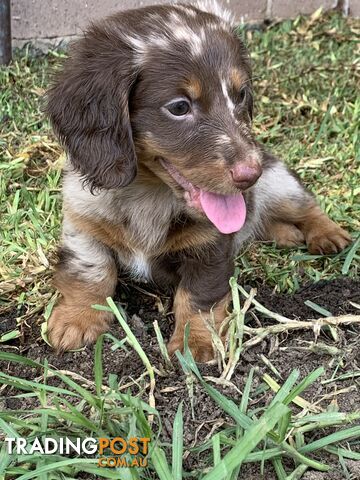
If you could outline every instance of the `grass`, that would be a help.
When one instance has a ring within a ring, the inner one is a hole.
[[[263,31],[248,31],[245,36],[253,56],[257,113],[254,124],[256,135],[273,152],[280,155],[302,178],[311,191],[315,193],[326,212],[355,235],[359,231],[360,205],[358,199],[360,192],[359,131],[360,99],[357,94],[358,58],[353,54],[356,50],[356,21],[333,15],[314,19],[299,18],[294,21],[286,21]],[[49,266],[52,262],[59,232],[61,213],[60,183],[63,154],[52,134],[40,108],[51,70],[58,61],[59,53],[51,52],[46,56],[34,57],[26,50],[18,53],[10,67],[0,69],[1,94],[0,173],[0,238],[2,247],[0,255],[1,297],[0,312],[15,306],[28,315],[38,312],[51,300],[52,292],[49,288]],[[341,274],[350,249],[336,256],[321,257],[311,256],[303,249],[278,252],[273,245],[251,245],[246,255],[239,257],[244,283],[248,280],[267,283],[282,291],[293,291],[304,281],[335,277]],[[358,242],[346,270],[346,275],[354,277],[358,274]]]
[[[214,334],[221,375],[217,378],[203,378],[188,350],[177,358],[185,376],[192,410],[194,406],[195,385],[200,385],[228,420],[204,441],[189,447],[184,440],[184,418],[181,404],[173,421],[172,444],[162,441],[162,419],[156,408],[156,380],[159,373],[157,365],[153,365],[119,309],[110,299],[109,308],[113,310],[125,334],[125,339],[120,341],[110,335],[100,338],[95,347],[94,380],[78,378],[74,372],[61,372],[48,365],[1,349],[1,345],[21,334],[23,324],[48,312],[55,297],[49,283],[61,219],[61,167],[64,156],[40,110],[42,96],[49,80],[49,74],[61,53],[33,56],[29,50],[21,50],[10,66],[0,70],[0,316],[5,320],[15,309],[19,328],[0,333],[0,361],[33,369],[36,381],[0,373],[0,390],[8,398],[34,399],[40,406],[19,411],[8,409],[0,412],[0,430],[8,436],[33,438],[50,432],[52,436],[148,436],[152,439],[148,468],[98,469],[95,460],[54,456],[10,456],[0,448],[0,480],[9,478],[72,479],[82,472],[83,478],[166,479],[194,478],[236,480],[245,463],[257,463],[266,477],[270,462],[279,480],[299,480],[308,469],[327,471],[326,457],[336,458],[346,478],[351,478],[345,460],[360,460],[358,449],[360,435],[358,406],[350,413],[337,411],[332,401],[325,407],[320,407],[327,399],[305,400],[303,393],[314,384],[332,382],[340,392],[342,380],[359,376],[357,371],[325,377],[321,367],[300,380],[296,368],[283,380],[274,365],[263,354],[259,359],[269,368],[269,374],[260,375],[257,367],[251,369],[238,401],[224,395],[219,387],[230,386],[235,367],[242,353],[271,335],[298,330],[328,328],[334,336],[339,325],[356,324],[358,317],[332,317],[315,302],[311,302],[315,317],[321,315],[326,318],[311,322],[294,322],[261,306],[233,280],[231,284],[234,308],[230,321],[228,345],[223,350]],[[296,170],[332,218],[350,230],[355,242],[339,255],[322,257],[308,255],[305,249],[278,251],[270,244],[253,244],[238,260],[242,284],[265,283],[285,292],[295,291],[304,281],[334,278],[341,275],[356,277],[359,272],[360,167],[359,142],[360,98],[357,91],[359,58],[355,53],[359,23],[336,14],[317,16],[282,22],[262,31],[252,30],[243,31],[253,56],[257,110],[254,125],[258,138]],[[105,338],[119,348],[130,348],[143,361],[147,400],[121,391],[115,374],[104,377],[102,345]],[[244,319],[250,303],[255,310],[269,317],[274,325],[250,327]],[[156,337],[164,359],[164,376],[171,368],[160,329],[155,325]],[[184,461],[189,458],[201,459],[201,467],[188,469]],[[257,406],[256,400],[265,392],[274,392],[265,405]],[[331,348],[318,343],[310,347],[316,349]]]
[[[266,374],[263,379],[274,392],[272,398],[264,408],[252,408],[249,400],[254,398],[253,378],[254,368],[250,371],[239,405],[224,395],[204,380],[187,346],[183,355],[177,351],[178,359],[185,373],[201,384],[204,390],[232,421],[229,426],[201,444],[189,449],[183,446],[183,429],[182,402],[173,421],[173,440],[171,445],[163,443],[161,439],[162,425],[160,416],[156,409],[152,389],[147,403],[134,396],[120,392],[120,383],[114,374],[106,380],[103,375],[102,345],[106,334],[98,339],[95,350],[94,379],[84,386],[66,374],[49,366],[9,352],[0,352],[0,361],[21,364],[41,372],[36,382],[0,373],[0,384],[13,387],[27,393],[17,394],[13,397],[36,397],[41,407],[24,410],[6,410],[0,413],[0,428],[7,437],[24,437],[29,440],[47,435],[57,439],[67,434],[70,438],[107,437],[151,437],[147,466],[141,469],[128,467],[106,469],[97,466],[97,458],[68,457],[57,454],[45,456],[39,453],[28,455],[12,455],[7,453],[4,443],[0,451],[0,479],[13,478],[24,480],[35,478],[57,480],[75,478],[80,472],[88,474],[88,478],[107,478],[176,480],[186,478],[209,480],[234,480],[238,477],[242,464],[252,462],[272,462],[279,480],[299,478],[310,468],[326,473],[331,468],[317,457],[325,452],[347,459],[360,460],[360,454],[355,450],[360,436],[360,425],[355,423],[360,419],[360,412],[346,413],[330,410],[325,411],[302,399],[301,394],[324,374],[324,368],[320,367],[299,382],[299,371],[294,370],[284,382],[280,385]],[[112,300],[108,298],[109,309],[115,314],[126,334],[125,340],[140,357],[155,388],[154,370],[141,346],[126,322],[121,312]],[[205,457],[207,461],[207,467],[184,472],[183,459],[186,454]],[[50,377],[56,377],[59,381],[58,386],[50,385]],[[333,429],[332,433],[323,433],[329,426]],[[345,441],[346,447],[339,446]]]

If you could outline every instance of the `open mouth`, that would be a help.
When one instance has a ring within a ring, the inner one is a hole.
[[[163,167],[175,181],[185,191],[184,196],[188,206],[196,209],[204,214],[210,221],[221,233],[228,234],[239,231],[244,225],[246,218],[246,206],[243,195],[241,193],[234,195],[225,195],[206,191],[194,185],[181,174],[172,164],[161,158],[160,162]]]

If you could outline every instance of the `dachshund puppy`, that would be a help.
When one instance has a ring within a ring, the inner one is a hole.
[[[106,297],[114,295],[119,269],[135,279],[151,281],[158,285],[173,285],[176,290],[173,308],[177,325],[168,345],[170,353],[182,348],[185,323],[190,323],[189,345],[196,360],[205,361],[213,357],[211,336],[203,319],[211,314],[218,329],[224,319],[229,298],[229,278],[233,273],[233,259],[243,244],[252,239],[274,240],[280,246],[295,246],[305,242],[312,253],[337,253],[351,241],[348,233],[331,221],[321,210],[313,197],[279,159],[264,151],[251,133],[252,106],[251,63],[244,45],[237,35],[231,17],[209,1],[204,7],[179,4],[148,7],[121,12],[92,25],[80,40],[74,43],[63,69],[57,76],[47,95],[47,111],[55,131],[68,154],[63,183],[64,214],[62,244],[54,282],[62,295],[48,322],[50,342],[60,351],[77,348],[96,340],[99,334],[107,330],[112,317],[110,313],[91,309],[92,304],[104,304]]]

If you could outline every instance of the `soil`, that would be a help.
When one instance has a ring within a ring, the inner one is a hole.
[[[232,420],[223,413],[204,392],[199,385],[195,383],[194,402],[195,415],[192,419],[188,392],[183,371],[175,360],[173,370],[166,369],[159,350],[152,322],[157,319],[164,338],[168,339],[173,329],[174,321],[171,311],[171,296],[160,294],[146,286],[121,284],[118,290],[117,299],[126,310],[130,327],[139,340],[151,362],[164,375],[156,377],[156,407],[162,417],[163,427],[163,442],[171,439],[173,419],[180,401],[184,399],[184,440],[186,448],[197,444],[228,424],[233,424]],[[349,372],[359,371],[360,347],[360,326],[351,325],[338,329],[338,342],[333,341],[330,332],[322,331],[317,339],[311,330],[301,331],[269,337],[243,354],[231,380],[236,388],[215,386],[237,403],[250,368],[257,367],[250,405],[251,410],[267,405],[273,394],[268,389],[256,394],[256,388],[262,384],[262,374],[267,373],[276,378],[259,356],[265,355],[280,374],[284,381],[295,367],[300,370],[302,378],[321,365],[327,370],[322,380],[331,377],[338,366],[336,376]],[[345,278],[340,278],[329,282],[323,281],[305,286],[292,295],[274,293],[268,287],[261,287],[256,297],[258,301],[271,310],[291,318],[305,320],[322,316],[303,303],[308,299],[329,311],[335,316],[345,314],[359,314],[359,310],[349,302],[360,304],[360,282]],[[41,362],[46,358],[51,365],[57,368],[75,372],[90,380],[93,380],[93,360],[94,348],[90,347],[78,352],[69,352],[58,357],[39,335],[42,318],[35,318],[22,325],[22,334],[19,339],[0,345],[0,350],[18,353]],[[360,405],[360,377],[355,377],[336,383],[323,383],[319,380],[301,395],[312,402],[325,397],[320,406],[325,408],[331,403],[342,411],[348,412],[358,410]],[[140,386],[133,382],[145,371],[142,362],[131,352],[127,353],[121,349],[111,351],[111,341],[105,341],[103,354],[105,379],[111,373],[117,375],[123,385],[133,383],[130,392],[138,395]],[[14,394],[13,389],[0,390],[0,409],[26,409],[34,406],[34,399],[11,399],[6,397]],[[342,467],[335,463],[335,457],[320,458],[335,468],[326,474],[308,471],[303,480],[336,480],[344,478]],[[241,478],[263,479],[270,480],[277,478],[268,463],[265,477],[260,474],[259,465],[245,464],[241,471]],[[0,370],[6,373],[30,379],[36,377],[34,370],[17,364],[0,362]],[[16,312],[0,319],[0,334],[16,327]],[[190,454],[185,461],[185,468],[189,470],[202,467],[201,455]],[[199,366],[203,376],[219,377],[217,365],[203,364]],[[274,322],[257,314],[257,319],[248,313],[247,318],[250,326],[267,325]],[[347,468],[353,478],[360,478],[360,462],[348,461]],[[121,329],[115,322],[110,331],[117,338],[124,337]],[[330,355],[326,350],[326,346],[338,349]],[[313,349],[315,341],[319,347]],[[337,393],[344,388],[344,393]]]

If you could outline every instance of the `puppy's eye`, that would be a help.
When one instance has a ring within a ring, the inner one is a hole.
[[[173,115],[176,116],[183,116],[190,112],[191,107],[190,106],[189,102],[185,100],[180,100],[173,102],[166,105],[167,110]]]

